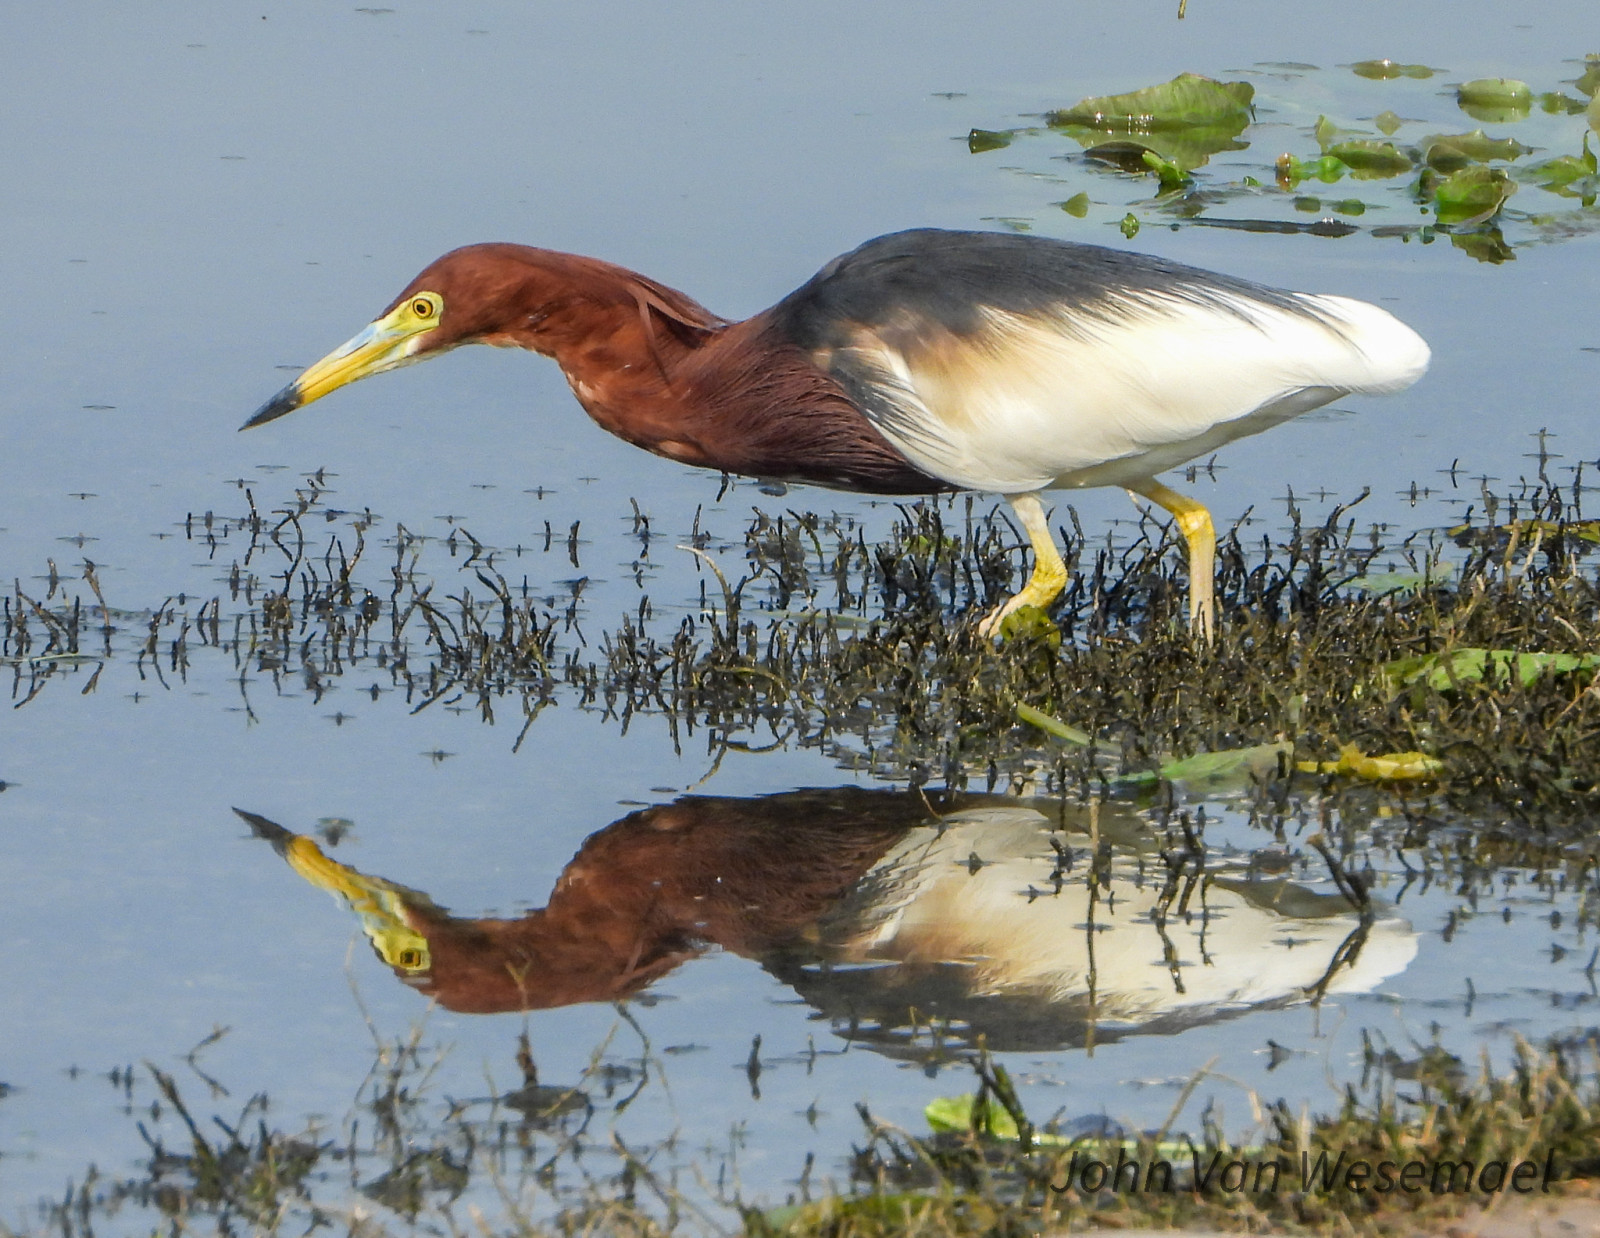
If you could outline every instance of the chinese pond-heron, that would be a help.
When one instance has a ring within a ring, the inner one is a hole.
[[[259,410],[245,427],[266,423],[357,379],[470,343],[523,348],[555,358],[581,405],[602,427],[636,445],[682,463],[762,478],[893,496],[972,490],[1005,495],[1031,539],[1036,565],[1026,586],[983,620],[986,636],[1020,605],[1048,606],[1068,577],[1040,498],[1049,489],[1118,485],[1171,511],[1189,546],[1191,624],[1208,636],[1213,626],[1214,527],[1206,507],[1156,481],[1156,474],[1351,393],[1387,393],[1406,388],[1426,371],[1430,350],[1416,333],[1377,306],[1342,297],[1285,291],[1143,255],[1025,235],[921,229],[882,236],[836,259],[775,306],[741,322],[725,321],[683,294],[629,270],[594,259],[507,243],[468,245],[433,261],[364,331],[311,367]]]

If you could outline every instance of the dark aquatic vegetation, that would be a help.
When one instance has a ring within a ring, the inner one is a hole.
[[[1400,63],[1385,58],[1358,62],[1349,66],[1352,72],[1359,76],[1370,80],[1385,81],[1403,77],[1422,80],[1432,77],[1437,71],[1425,65]]]
[[[655,1238],[672,1233],[726,1231],[804,1238],[841,1234],[901,1236],[913,1214],[917,1233],[952,1237],[1073,1226],[1111,1211],[1132,1223],[1212,1228],[1247,1215],[1282,1226],[1349,1225],[1345,1163],[1437,1166],[1456,1179],[1442,1190],[1377,1196],[1354,1232],[1379,1236],[1389,1223],[1442,1229],[1468,1205],[1494,1198],[1495,1174],[1532,1158],[1543,1182],[1590,1178],[1596,1171],[1589,1114],[1600,1100],[1585,1044],[1520,1045],[1508,1069],[1474,1075],[1441,1047],[1366,1041],[1367,1069],[1336,1114],[1306,1114],[1281,1101],[1267,1107],[1260,1140],[1242,1149],[1208,1121],[1196,1129],[1131,1131],[1102,1114],[1029,1116],[1010,1072],[985,1050],[960,1055],[979,1088],[974,1096],[935,1099],[926,1106],[932,1133],[920,1136],[859,1108],[862,1141],[847,1167],[847,1188],[809,1189],[811,1161],[798,1165],[802,1190],[784,1206],[758,1209],[740,1194],[733,1155],[684,1148],[678,1139],[632,1145],[593,1124],[593,1099],[626,1103],[613,1084],[643,1079],[660,1066],[647,1040],[637,1058],[598,1060],[567,1088],[529,1083],[502,1096],[448,1102],[432,1094],[428,1080],[438,1060],[413,1036],[378,1044],[367,1086],[338,1124],[340,1139],[318,1125],[285,1130],[272,1095],[261,1092],[239,1109],[210,1112],[156,1067],[130,1072],[119,1083],[148,1156],[135,1175],[89,1172],[39,1209],[40,1233],[109,1232],[130,1221],[141,1228],[296,1234],[340,1224],[373,1235],[451,1227],[466,1210],[482,1228],[530,1235],[596,1233]],[[1113,1181],[1109,1166],[1168,1162],[1173,1187],[1140,1192]],[[1279,1167],[1276,1190],[1241,1190],[1223,1168],[1240,1159]],[[517,1036],[516,1068],[526,1081],[538,1078],[527,1037]],[[515,1102],[533,1088],[554,1106],[529,1115]],[[212,1103],[229,1089],[213,1079]],[[1104,1172],[1079,1174],[1092,1161]]]
[[[565,540],[512,548],[486,547],[459,529],[440,542],[397,529],[380,541],[366,515],[329,516],[314,482],[279,511],[190,522],[190,539],[228,568],[223,595],[136,612],[103,608],[89,580],[57,577],[39,597],[19,588],[0,598],[0,666],[10,667],[12,702],[23,705],[59,685],[93,693],[107,677],[136,674],[140,692],[180,685],[194,660],[214,658],[264,686],[241,692],[321,692],[351,678],[414,711],[465,702],[483,721],[510,720],[522,743],[557,701],[601,711],[625,728],[650,718],[678,745],[702,744],[709,754],[780,744],[818,748],[840,763],[893,780],[1088,795],[1171,773],[1184,758],[1287,743],[1293,762],[1336,766],[1349,744],[1370,755],[1416,753],[1445,765],[1432,797],[1469,820],[1538,822],[1542,833],[1584,832],[1600,797],[1600,701],[1587,688],[1588,631],[1597,602],[1594,522],[1582,516],[1580,482],[1571,490],[1539,482],[1477,503],[1468,521],[1394,542],[1341,507],[1311,526],[1291,506],[1289,526],[1274,539],[1238,526],[1222,538],[1217,583],[1223,616],[1214,646],[1198,655],[1184,630],[1181,568],[1161,527],[1144,521],[1124,543],[1092,541],[1071,527],[1058,529],[1075,575],[1058,602],[996,652],[956,619],[1003,598],[1026,568],[1020,533],[964,500],[907,506],[889,534],[871,539],[851,519],[759,515],[738,538],[694,535],[709,563],[742,563],[742,574],[707,576],[699,607],[674,612],[644,596],[596,632],[581,589],[531,589],[528,557],[567,569]],[[1505,661],[1552,671],[1525,677],[1498,674]],[[1055,720],[1062,739],[1023,718]]]

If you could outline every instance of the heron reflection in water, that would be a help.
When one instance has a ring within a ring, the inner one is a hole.
[[[947,1022],[946,1042],[984,1036],[994,1049],[1043,1050],[1185,1027],[1252,1009],[1371,989],[1408,965],[1417,947],[1409,924],[1383,912],[1364,916],[1343,897],[1252,870],[1246,860],[1204,856],[1175,870],[1159,858],[1159,841],[1131,806],[1099,806],[1097,859],[1082,806],[994,796],[943,796],[844,788],[746,798],[689,797],[632,813],[588,838],[560,876],[544,907],[505,919],[455,916],[418,891],[358,872],[327,857],[312,841],[251,813],[239,813],[302,877],[348,902],[380,957],[402,981],[454,1011],[485,1013],[627,999],[702,953],[718,948],[755,961],[833,1021],[835,1029],[891,1053],[916,1053],[915,1024]]]

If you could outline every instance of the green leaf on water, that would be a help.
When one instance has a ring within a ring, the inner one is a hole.
[[[1449,564],[1436,564],[1427,572],[1411,571],[1398,571],[1369,573],[1347,581],[1346,588],[1371,594],[1378,597],[1413,592],[1431,585],[1436,585],[1453,577],[1454,570]]]
[[[997,131],[974,128],[969,131],[967,141],[969,152],[976,154],[1004,148],[1010,145],[1014,135],[1012,131]]]
[[[1391,110],[1385,110],[1374,117],[1374,124],[1385,136],[1391,136],[1401,128],[1405,122],[1400,116]]]
[[[1462,134],[1441,134],[1429,135],[1417,143],[1418,158],[1440,171],[1453,171],[1473,162],[1512,161],[1530,152],[1532,148],[1508,138],[1488,138],[1481,129]]]
[[[1085,98],[1072,106],[1047,113],[1046,121],[1052,128],[1066,132],[1086,148],[1101,146],[1108,137],[1137,137],[1144,146],[1187,171],[1203,166],[1213,153],[1243,149],[1248,144],[1237,139],[1251,122],[1254,88],[1247,82],[1224,82],[1186,72],[1164,84],[1116,95]]]
[[[1046,121],[1054,127],[1079,125],[1107,130],[1121,129],[1131,133],[1147,133],[1169,128],[1183,128],[1238,121],[1248,124],[1255,89],[1248,82],[1223,82],[1187,72],[1163,84],[1116,95],[1085,98],[1073,106],[1048,113]]]
[[[1538,102],[1542,111],[1552,115],[1571,115],[1582,114],[1588,105],[1585,99],[1575,99],[1560,92],[1543,92],[1538,97]]]
[[[1325,156],[1335,158],[1350,168],[1355,179],[1383,179],[1411,172],[1413,165],[1411,158],[1389,142],[1367,139],[1360,139],[1335,143],[1326,149]]]
[[[1251,776],[1275,774],[1279,766],[1280,757],[1293,755],[1293,745],[1285,740],[1244,748],[1197,754],[1190,757],[1164,763],[1158,771],[1160,777],[1168,781],[1203,782],[1207,783],[1248,781]]]
[[[1568,522],[1539,519],[1523,519],[1492,526],[1461,524],[1446,529],[1447,535],[1459,545],[1465,547],[1484,547],[1503,553],[1513,537],[1523,542],[1533,538],[1559,537],[1579,540],[1600,546],[1600,520]]]
[[[996,1139],[1015,1141],[1019,1139],[1019,1132],[1013,1116],[993,1097],[986,1097],[983,1108],[979,1109],[976,1095],[933,1098],[925,1107],[924,1115],[930,1130],[937,1134],[966,1134],[977,1127]],[[1187,1140],[1164,1140],[1152,1145],[1155,1156],[1177,1162],[1189,1158],[1194,1150]],[[1043,1147],[1066,1147],[1076,1141],[1062,1134],[1035,1130],[1032,1136],[1034,1144]],[[1128,1139],[1116,1145],[1127,1148],[1130,1155],[1136,1154],[1140,1146],[1136,1140]],[[1108,1145],[1102,1139],[1101,1149]]]
[[[1061,210],[1076,218],[1083,218],[1087,216],[1091,201],[1086,192],[1081,192],[1059,204]]]
[[[931,1130],[937,1133],[965,1134],[978,1127],[997,1139],[1016,1141],[1020,1136],[1016,1122],[1010,1113],[992,1097],[986,1097],[984,1107],[980,1110],[977,1105],[977,1096],[969,1095],[933,1098],[925,1107],[924,1115]]]
[[[1501,264],[1515,259],[1515,252],[1497,226],[1470,231],[1451,233],[1450,240],[1452,247],[1463,252],[1478,261],[1491,264]]]
[[[1589,98],[1593,98],[1600,94],[1600,54],[1592,53],[1586,55],[1585,72],[1572,83],[1580,93]]]
[[[1358,76],[1371,80],[1390,80],[1398,78],[1426,79],[1432,76],[1435,71],[1426,65],[1399,63],[1387,58],[1357,62],[1349,67]]]
[[[1315,160],[1303,161],[1291,154],[1285,154],[1278,159],[1276,169],[1279,182],[1284,188],[1292,188],[1307,179],[1315,179],[1324,183],[1333,183],[1341,179],[1350,169],[1345,163],[1331,155],[1325,155]]]
[[[1590,150],[1588,133],[1584,137],[1582,155],[1562,156],[1533,165],[1525,169],[1520,179],[1530,181],[1539,187],[1562,196],[1580,198],[1588,204],[1600,191],[1596,154]]]
[[[1514,679],[1525,688],[1546,674],[1567,674],[1592,671],[1600,666],[1600,654],[1533,653],[1475,648],[1461,648],[1446,652],[1413,656],[1392,661],[1383,666],[1381,674],[1392,690],[1417,684],[1446,692],[1461,684],[1485,681],[1495,687],[1505,686]]]
[[[1183,167],[1164,158],[1154,151],[1145,151],[1141,162],[1158,177],[1161,194],[1179,191],[1191,182]]]
[[[1115,167],[1122,171],[1134,174],[1142,174],[1148,170],[1144,159],[1149,154],[1160,154],[1144,141],[1129,139],[1115,139],[1086,148],[1084,153],[1086,158]]]
[[[1226,786],[1244,786],[1254,779],[1275,776],[1283,758],[1292,757],[1294,745],[1286,740],[1243,748],[1204,753],[1166,762],[1154,771],[1142,771],[1117,778],[1117,783],[1134,786],[1154,784],[1163,781],[1179,781],[1191,784],[1204,784],[1213,790]]]
[[[1485,222],[1495,216],[1518,187],[1502,169],[1473,164],[1431,184],[1431,192],[1438,220],[1442,224],[1468,226]]]
[[[1070,726],[1034,707],[1024,704],[1017,704],[1016,713],[1020,720],[1036,727],[1066,742],[1080,746],[1088,746],[1092,741],[1092,737],[1085,732]]]
[[[1466,82],[1457,88],[1457,103],[1460,108],[1475,119],[1492,123],[1504,123],[1524,119],[1531,110],[1533,95],[1527,83],[1515,79],[1497,78],[1485,78]]]
[[[1133,213],[1129,211],[1119,223],[1120,230],[1126,239],[1132,240],[1140,230],[1140,223],[1138,219]]]

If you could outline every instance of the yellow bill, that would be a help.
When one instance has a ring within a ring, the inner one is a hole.
[[[276,419],[358,379],[408,363],[420,351],[424,334],[438,326],[443,309],[442,297],[433,292],[417,292],[405,299],[400,305],[315,364],[261,407],[240,429],[248,429]]]

